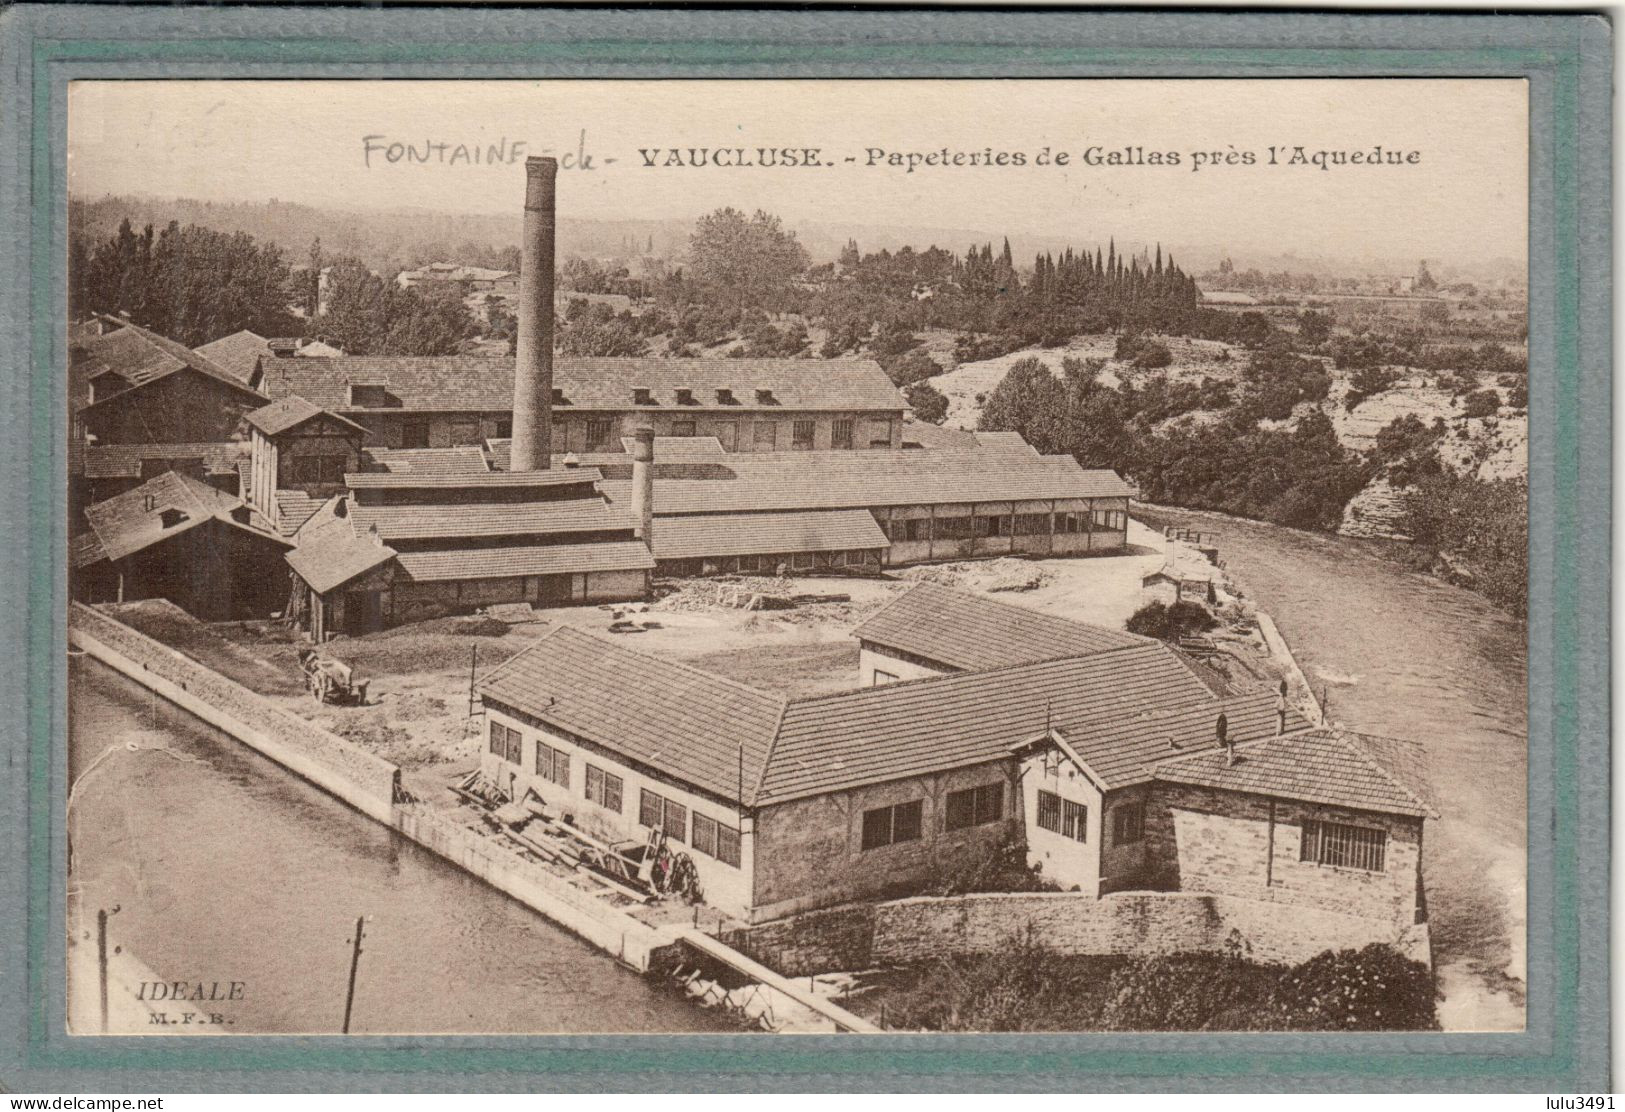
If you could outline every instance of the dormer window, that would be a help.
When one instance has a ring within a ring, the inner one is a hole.
[[[561,388],[555,387],[551,389],[550,403],[553,405],[562,405],[567,404]]]
[[[160,519],[162,528],[167,529],[172,528],[187,520],[186,514],[181,510],[173,508],[168,508],[160,511]]]
[[[693,405],[698,404],[691,388],[676,388],[676,400],[679,405]]]
[[[777,404],[772,391],[770,388],[758,388],[755,392],[757,403],[761,405],[768,405]]]
[[[652,392],[650,388],[643,387],[633,388],[633,403],[636,405],[653,405]]]
[[[716,400],[719,405],[737,405],[738,402],[730,388],[718,388],[716,391]]]

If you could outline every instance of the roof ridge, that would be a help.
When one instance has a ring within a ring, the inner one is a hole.
[[[1103,656],[1148,648],[1143,644],[1127,644],[1107,648],[1092,652],[1068,654],[1042,660],[1024,662],[985,669],[964,670],[889,682],[885,684],[790,698],[787,703],[799,706],[848,698],[882,691],[906,689],[928,684],[938,684],[950,681],[965,681],[974,677],[986,677],[1049,666],[1064,662],[1093,660]]]
[[[785,716],[789,706],[789,699],[781,699],[778,714],[774,724],[767,751],[764,755],[761,767],[752,790],[749,802],[740,799],[741,806],[755,807],[760,797],[782,733]]]
[[[1439,813],[1431,803],[1423,799],[1388,768],[1380,762],[1362,745],[1346,736],[1346,732],[1336,728],[1330,728],[1330,739],[1350,750],[1376,772],[1428,814],[1435,818],[1440,818]],[[1386,739],[1400,742],[1405,739]]]

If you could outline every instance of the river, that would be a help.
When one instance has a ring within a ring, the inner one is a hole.
[[[1219,533],[1220,555],[1233,581],[1275,620],[1317,693],[1324,687],[1332,720],[1354,730],[1415,740],[1425,747],[1440,820],[1428,823],[1423,861],[1431,934],[1441,991],[1440,1019],[1448,1030],[1522,1029],[1524,1020],[1527,836],[1527,628],[1476,594],[1407,569],[1390,555],[1391,544],[1306,532],[1200,512],[1160,509],[1152,516]]]
[[[79,936],[101,908],[120,907],[109,920],[109,938],[166,981],[243,982],[242,999],[229,1008],[233,1033],[334,1033],[341,1029],[355,918],[368,917],[356,985],[352,1031],[359,1033],[699,1032],[729,1030],[723,1019],[655,986],[541,917],[194,718],[92,660],[76,659],[70,669],[70,774],[77,785],[70,812],[73,859],[69,915]]]

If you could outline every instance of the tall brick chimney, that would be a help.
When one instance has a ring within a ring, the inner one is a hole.
[[[551,441],[551,406],[553,381],[555,206],[557,159],[531,156],[526,161],[527,178],[523,225],[510,469],[515,472],[546,470],[550,467]]]
[[[652,553],[654,549],[652,538],[654,507],[654,431],[651,427],[643,426],[633,430],[632,510],[636,521],[635,536],[644,541]]]

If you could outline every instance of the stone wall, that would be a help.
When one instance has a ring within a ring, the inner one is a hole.
[[[389,822],[399,778],[399,767],[279,706],[175,650],[85,605],[74,603],[69,616],[70,641],[95,657],[382,822]]]
[[[1253,961],[1296,964],[1325,951],[1387,942],[1416,960],[1431,962],[1427,926],[1403,927],[1388,921],[1302,907],[1285,916],[1277,905],[1229,896],[1172,892],[1123,892],[1099,898],[1077,893],[1019,893],[917,898],[828,909],[726,933],[724,942],[790,977],[922,962],[951,954],[991,954],[1007,949],[1012,941],[1031,929],[1046,948],[1058,954],[1144,956],[1192,952],[1228,953],[1238,944]]]

